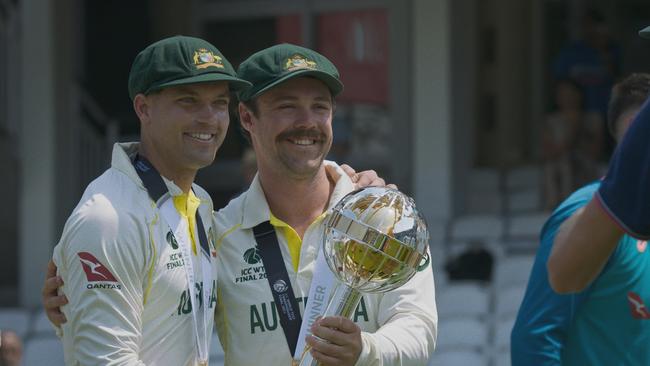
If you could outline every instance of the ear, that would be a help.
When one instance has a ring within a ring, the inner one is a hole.
[[[151,120],[150,111],[151,113],[148,97],[143,94],[137,94],[133,101],[133,106],[136,114],[142,124],[147,124]]]
[[[252,119],[252,112],[246,107],[244,103],[240,102],[238,106],[238,110],[240,123],[243,129],[247,131],[249,133],[251,133],[252,125],[253,124]]]

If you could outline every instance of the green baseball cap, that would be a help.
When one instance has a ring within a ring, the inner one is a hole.
[[[650,39],[650,26],[648,26],[640,31],[639,34],[642,38]]]
[[[290,44],[279,44],[257,52],[244,61],[238,68],[238,76],[251,83],[253,87],[238,91],[238,96],[241,101],[247,101],[284,82],[295,77],[308,76],[318,79],[327,85],[334,97],[344,89],[337,69],[326,57],[310,49]]]
[[[236,91],[250,87],[250,83],[237,77],[233,67],[217,48],[208,42],[198,38],[183,36],[173,36],[156,42],[150,45],[137,55],[132,65],[128,82],[129,95],[132,101],[137,94],[142,93],[146,94],[167,87],[198,83],[218,81],[225,81],[229,82],[230,89]]]

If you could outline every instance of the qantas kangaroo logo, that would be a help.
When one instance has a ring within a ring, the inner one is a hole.
[[[631,315],[636,319],[650,319],[650,313],[647,308],[643,301],[638,294],[633,292],[629,292],[627,297],[630,305]]]
[[[83,269],[89,282],[118,282],[117,280],[109,270],[91,254],[87,252],[79,252],[78,255],[80,259]]]

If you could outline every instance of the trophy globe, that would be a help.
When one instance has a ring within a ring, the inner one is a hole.
[[[350,193],[337,203],[326,220],[323,247],[323,253],[329,267],[339,282],[326,310],[324,316],[338,315],[350,318],[357,306],[363,293],[374,293],[390,291],[403,285],[417,273],[427,267],[430,261],[428,249],[429,235],[424,218],[419,213],[412,198],[395,189],[384,187],[367,187]],[[318,365],[306,349],[299,365]]]

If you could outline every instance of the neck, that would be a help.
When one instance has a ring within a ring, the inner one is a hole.
[[[333,189],[334,184],[328,179],[324,166],[321,166],[316,175],[306,179],[297,179],[263,169],[259,169],[259,179],[270,209],[274,216],[290,225],[302,239],[304,233],[311,223],[327,209],[330,195]]]
[[[162,176],[169,180],[173,181],[185,194],[188,194],[196,175],[197,170],[182,170],[174,169],[165,163],[164,159],[158,154],[153,153],[146,143],[142,142],[139,147],[138,152],[139,155],[147,159],[158,172]]]

